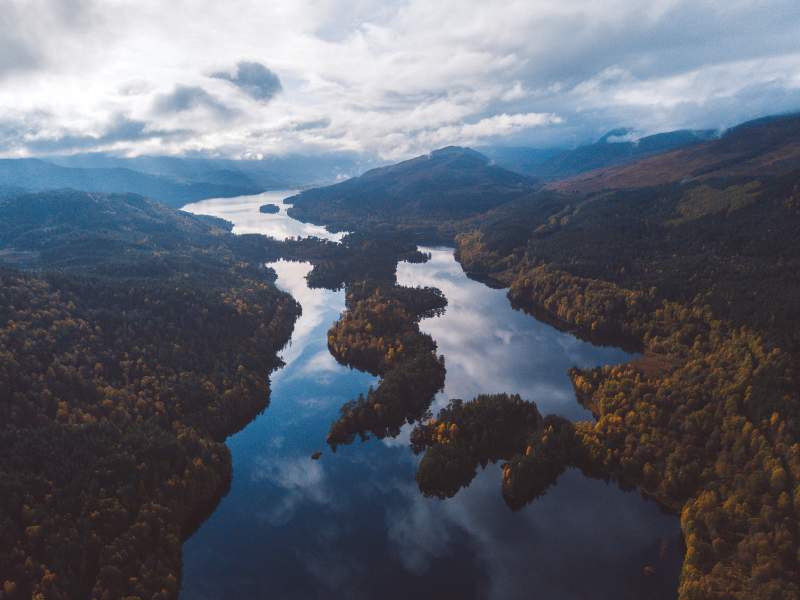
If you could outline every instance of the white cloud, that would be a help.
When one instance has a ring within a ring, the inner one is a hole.
[[[190,0],[5,0],[0,20],[0,114],[4,115],[1,155],[37,153],[17,131],[36,139],[98,139],[96,148],[141,153],[207,152],[238,156],[302,151],[355,150],[394,158],[425,152],[443,143],[581,141],[614,126],[627,125],[645,132],[678,127],[727,125],[758,114],[800,107],[800,58],[796,44],[800,7],[795,0],[725,1],[719,0],[597,1],[511,0],[505,2],[397,0],[288,0],[274,2]],[[159,112],[157,99],[188,89],[207,93],[198,110]],[[146,123],[145,130],[164,135],[112,141],[103,128],[117,118]],[[320,127],[297,127],[303,123],[324,124]]]
[[[256,482],[268,482],[280,489],[281,494],[277,502],[269,508],[264,517],[273,525],[284,524],[290,520],[300,505],[307,502],[323,505],[333,502],[327,478],[320,462],[311,460],[308,456],[284,457],[266,455],[258,458],[250,478]]]

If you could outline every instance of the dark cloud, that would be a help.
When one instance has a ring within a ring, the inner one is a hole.
[[[130,119],[123,115],[117,115],[103,132],[98,135],[74,134],[66,134],[48,137],[42,134],[40,128],[29,124],[9,122],[0,123],[0,151],[18,150],[22,149],[38,154],[49,154],[61,152],[82,151],[101,149],[120,142],[136,142],[159,138],[172,139],[185,136],[187,132],[179,130],[166,130],[153,128],[143,121]]]
[[[0,79],[12,73],[30,71],[45,68],[51,60],[53,51],[59,49],[50,42],[56,37],[81,35],[100,20],[94,8],[92,0],[1,0],[0,5]]]
[[[520,76],[532,89],[559,81],[565,86],[575,85],[611,67],[622,67],[638,78],[645,79],[674,75],[695,69],[733,61],[772,57],[783,54],[797,52],[798,25],[800,6],[796,0],[770,0],[766,2],[737,3],[729,9],[720,9],[720,3],[684,0],[672,2],[670,7],[659,11],[650,3],[629,2],[610,18],[600,18],[599,11],[582,9],[549,15],[537,20],[537,34],[520,54],[530,59]]]
[[[55,0],[46,4],[49,9],[63,22],[70,25],[78,27],[83,27],[88,26],[98,16],[94,10],[94,4],[93,0]]]
[[[393,160],[429,151],[445,137],[454,143],[498,143],[520,145],[573,145],[594,141],[609,130],[623,125],[643,134],[679,128],[721,128],[758,115],[800,109],[800,51],[797,43],[800,14],[799,0],[671,0],[649,3],[633,0],[614,0],[612,9],[593,0],[506,3],[501,11],[481,0],[371,0],[300,3],[285,0],[269,3],[238,2],[236,10],[225,10],[211,0],[161,4],[155,13],[147,2],[130,3],[123,20],[112,3],[101,0],[0,0],[0,127],[0,145],[20,149],[62,131],[82,111],[82,120],[93,119],[64,142],[95,144],[97,139],[77,133],[103,131],[117,112],[139,115],[143,102],[151,101],[148,125],[139,134],[176,127],[173,122],[191,119],[194,133],[178,140],[171,151],[187,151],[198,146],[234,155],[328,149],[357,149]],[[294,82],[282,103],[267,104],[282,91],[281,76]],[[204,51],[209,39],[219,41],[212,68]],[[554,114],[561,118],[537,125],[532,113]],[[193,35],[174,34],[191,17]],[[241,60],[243,56],[264,57],[265,63]],[[78,98],[72,91],[82,86],[87,92]],[[132,130],[130,149],[135,150],[136,132]],[[154,48],[153,35],[166,41]],[[33,111],[51,111],[45,119]],[[280,75],[267,67],[280,64]]]
[[[0,11],[0,79],[11,72],[28,70],[41,65],[42,57],[34,44],[27,40],[20,29],[17,20],[16,12],[13,6],[3,7]]]
[[[0,38],[0,78],[15,71],[23,71],[33,69],[41,64],[41,57],[33,49],[29,47],[21,40],[12,36],[5,37],[5,35]],[[0,22],[0,31],[4,31],[4,26]]]
[[[331,121],[328,117],[319,119],[297,122],[292,124],[291,129],[294,131],[303,131],[325,129],[331,125]]]
[[[242,61],[237,64],[233,73],[225,72],[217,72],[210,75],[210,77],[227,81],[233,84],[253,98],[260,101],[268,101],[282,90],[282,85],[278,76],[271,70],[262,64],[254,62]]]
[[[179,113],[198,108],[206,108],[222,116],[230,116],[233,112],[232,110],[201,87],[197,86],[191,86],[177,85],[172,92],[160,95],[156,97],[154,107],[157,112],[162,113]]]
[[[0,152],[10,151],[18,145],[21,137],[24,133],[24,130],[19,123],[8,120],[0,120]]]
[[[632,128],[637,136],[678,129],[715,129],[720,131],[746,121],[769,115],[800,111],[800,88],[788,89],[781,81],[771,82],[767,81],[744,87],[731,94],[698,99],[687,98],[683,101],[667,107],[654,107],[646,105],[621,106],[611,103],[588,108],[578,108],[572,98],[560,95],[538,102],[529,102],[519,105],[532,110],[558,110],[563,119],[562,123],[520,132],[504,138],[499,142],[503,145],[538,146],[573,146],[594,142],[613,129],[624,127]]]

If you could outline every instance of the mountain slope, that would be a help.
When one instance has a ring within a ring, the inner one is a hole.
[[[37,159],[2,159],[0,163],[0,186],[22,188],[34,191],[68,188],[91,192],[114,193],[135,193],[152,198],[172,207],[179,207],[190,202],[213,197],[227,197],[259,193],[265,189],[247,178],[237,177],[226,181],[218,178],[216,182],[202,181],[181,181],[170,177],[142,173],[126,168],[78,168],[61,166]]]
[[[547,176],[547,166],[550,161],[570,151],[563,148],[541,148],[518,146],[485,146],[475,149],[492,160],[496,165],[514,172],[537,178]]]
[[[624,138],[630,131],[626,129],[617,129],[606,134],[598,142],[568,150],[556,149],[493,147],[481,149],[500,166],[535,178],[556,179],[572,176],[591,170],[634,161],[651,155],[701,143],[713,137],[714,131],[703,131],[681,130],[647,136],[635,141],[614,141],[615,138]]]
[[[577,429],[579,465],[591,474],[636,486],[679,514],[687,546],[678,598],[684,600],[699,598],[800,598],[796,557],[800,547],[796,525],[800,506],[789,501],[800,482],[800,400],[800,334],[796,325],[800,317],[800,160],[793,171],[781,176],[766,175],[733,182],[695,182],[581,195],[538,194],[534,199],[499,208],[484,217],[478,228],[459,237],[458,260],[474,275],[501,282],[514,305],[556,325],[603,343],[631,342],[645,357],[619,367],[570,372],[579,400],[596,418]],[[519,456],[504,473],[504,495],[529,501],[537,489],[535,459]]]
[[[398,164],[369,171],[363,175],[332,186],[308,190],[288,200],[293,206],[288,213],[295,218],[328,225],[347,227],[354,223],[377,222],[392,220],[403,222],[441,217],[460,217],[485,211],[529,193],[538,187],[534,180],[493,165],[483,154],[465,148],[449,147]]]
[[[323,184],[335,181],[343,176],[353,176],[373,165],[364,162],[363,157],[350,153],[334,153],[322,155],[299,155],[271,156],[258,159],[238,159],[160,156],[119,157],[100,153],[89,153],[69,156],[48,157],[48,162],[67,167],[95,169],[126,168],[142,173],[170,178],[182,182],[204,182],[224,185],[255,186],[265,189],[295,189],[316,183]]]
[[[800,114],[765,118],[745,123],[729,130],[719,139],[655,156],[627,165],[592,171],[567,179],[547,184],[550,189],[572,193],[589,193],[607,189],[630,189],[680,181],[700,181],[724,178],[766,175],[779,175],[795,168],[800,158]]]
[[[199,248],[215,247],[223,243],[230,227],[226,222],[210,217],[198,217],[170,209],[157,202],[132,194],[114,194],[110,195],[69,190],[57,190],[12,196],[0,201],[0,250],[40,268],[79,269],[110,273],[124,265],[124,273],[128,276],[150,272],[163,275],[168,264],[177,271],[187,266],[179,261],[199,258]],[[209,256],[195,263],[207,266],[213,262]]]
[[[26,195],[0,200],[0,427],[0,576],[3,598],[177,598],[180,578],[181,544],[227,491],[231,476],[230,452],[222,441],[266,407],[269,395],[267,375],[282,363],[276,354],[288,340],[300,306],[273,285],[274,273],[238,254],[225,222],[177,212],[139,196],[91,194],[69,190]],[[24,272],[2,266],[6,256],[23,256],[35,270]]]

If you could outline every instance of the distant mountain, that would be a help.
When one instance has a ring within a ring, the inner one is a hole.
[[[168,177],[185,182],[205,182],[223,185],[258,186],[264,189],[295,189],[315,184],[326,184],[357,175],[369,168],[376,166],[375,162],[353,153],[340,153],[320,155],[300,155],[294,154],[256,159],[237,159],[157,156],[145,156],[128,158],[99,153],[92,153],[61,157],[48,157],[48,161],[64,166],[83,168],[125,168],[148,174]]]
[[[649,157],[629,164],[591,171],[560,181],[548,184],[549,189],[574,193],[586,193],[609,189],[626,189],[657,185],[673,182],[703,181],[735,177],[780,175],[796,168],[800,157],[800,113],[754,120],[730,129],[717,139]]]
[[[169,177],[142,173],[126,168],[83,168],[65,167],[38,159],[0,159],[0,188],[22,188],[32,191],[42,191],[54,189],[69,188],[83,191],[109,193],[136,193],[159,201],[168,206],[179,207],[187,203],[207,198],[236,196],[259,193],[263,187],[251,181],[243,180],[226,183],[203,181],[180,181]]]
[[[15,186],[0,185],[0,198],[18,195],[29,192],[29,190],[21,187]]]
[[[508,146],[488,146],[475,148],[480,152],[492,160],[496,165],[527,176],[541,177],[541,173],[546,171],[548,162],[570,150],[563,148],[543,148]]]
[[[294,205],[288,213],[297,218],[329,225],[344,226],[355,221],[379,221],[389,219],[409,222],[421,218],[464,216],[485,211],[525,195],[540,186],[535,180],[491,164],[487,157],[471,149],[456,147],[448,147],[395,165],[374,169],[360,176],[332,186],[308,190],[286,201]]]
[[[631,162],[655,154],[687,146],[698,144],[713,138],[716,133],[712,130],[681,130],[647,136],[635,141],[625,140],[632,133],[627,129],[616,129],[607,133],[596,143],[571,149],[561,149],[557,148],[543,149],[519,147],[488,147],[479,149],[500,166],[530,176],[543,179],[557,179],[571,176],[599,168]]]
[[[353,154],[335,154],[328,156],[298,156],[274,157],[257,160],[242,160],[149,156],[126,158],[97,153],[42,159],[0,159],[0,195],[23,191],[42,191],[67,188],[83,191],[107,193],[134,193],[151,198],[171,207],[180,207],[188,203],[208,198],[248,195],[276,189],[295,189],[315,184],[325,184],[360,172],[364,164]]]

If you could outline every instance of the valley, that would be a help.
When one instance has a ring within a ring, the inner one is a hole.
[[[303,262],[271,263],[278,274],[277,285],[295,297],[304,309],[290,344],[282,354],[287,365],[273,375],[270,408],[228,442],[233,456],[233,487],[213,515],[184,546],[183,594],[193,598],[214,598],[223,593],[254,594],[267,587],[277,595],[299,593],[307,597],[346,597],[352,593],[398,599],[424,593],[432,587],[447,588],[465,598],[525,598],[532,584],[554,598],[591,594],[597,598],[674,598],[682,546],[676,518],[635,494],[569,470],[544,500],[513,513],[504,503],[500,493],[501,471],[498,464],[480,470],[471,485],[446,501],[421,496],[414,479],[418,461],[409,448],[410,425],[403,425],[397,435],[378,429],[377,438],[338,446],[334,454],[324,447],[334,422],[340,422],[342,405],[379,383],[373,375],[338,364],[329,350],[328,336],[347,304],[345,292],[310,287],[304,277],[311,267]],[[419,320],[419,330],[436,343],[436,353],[444,356],[447,372],[443,390],[432,399],[431,410],[438,411],[453,397],[471,399],[481,393],[508,390],[536,400],[541,408],[575,419],[586,419],[590,414],[577,403],[566,371],[571,365],[590,366],[623,362],[631,356],[621,350],[592,346],[512,309],[504,292],[467,279],[450,248],[420,248],[430,260],[398,263],[396,282],[403,289],[438,288],[448,300],[445,310]],[[238,204],[210,204],[196,208],[255,230],[260,221],[263,233],[280,237],[287,227],[258,212],[259,198],[252,198],[248,212]],[[572,564],[583,564],[592,576],[582,582],[566,576]],[[316,450],[324,450],[318,462],[309,458]]]
[[[551,597],[636,598],[790,598],[796,595],[798,439],[797,238],[800,219],[792,134],[797,116],[744,124],[715,139],[550,184],[504,170],[470,149],[450,147],[325,188],[203,200],[176,211],[134,194],[5,190],[0,200],[0,256],[4,262],[0,328],[7,366],[4,371],[4,444],[13,460],[4,460],[3,577],[14,594],[54,597],[212,598],[266,589],[315,597],[350,597],[351,592],[401,598],[444,584],[464,597],[523,598],[534,584]],[[585,580],[569,577],[575,564],[597,566]]]

